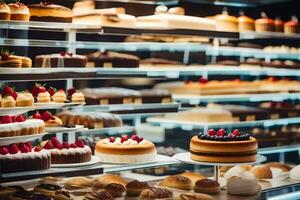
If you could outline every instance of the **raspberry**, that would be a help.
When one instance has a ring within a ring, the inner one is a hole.
[[[70,148],[70,144],[66,142],[63,142],[62,146],[64,147],[62,148],[69,149]]]
[[[69,90],[68,88],[67,93],[70,98],[76,91],[76,89],[72,88],[70,89]]]
[[[36,119],[42,119],[42,116],[41,115],[38,111],[34,113],[33,118]]]
[[[77,139],[75,143],[77,147],[83,148],[85,145],[83,141],[83,140],[78,139],[78,141]]]
[[[138,139],[136,141],[139,143],[145,139],[142,137],[138,137]]]
[[[26,118],[24,115],[20,115],[16,117],[15,121],[18,122],[23,122],[27,119]]]
[[[216,135],[216,133],[214,129],[209,129],[208,131],[208,135],[212,136],[215,135]]]
[[[60,141],[56,138],[58,137],[53,137],[51,140],[51,142],[54,146],[55,148],[59,143],[60,145]]]
[[[55,88],[51,87],[48,89],[48,94],[49,92],[50,96],[53,96],[55,94],[56,90]]]
[[[63,149],[63,146],[60,142],[56,144],[55,148],[59,149]]]
[[[236,130],[232,131],[232,135],[236,136],[240,135],[240,131],[238,129],[234,129]]]
[[[131,139],[137,141],[138,143],[139,137],[138,136],[134,134],[134,135],[131,136]]]
[[[114,143],[115,142],[115,138],[114,137],[110,137],[109,140],[110,143]]]
[[[1,123],[4,124],[8,124],[13,122],[12,119],[12,117],[10,116],[2,116],[1,119]]]
[[[23,153],[28,153],[29,152],[29,148],[27,146],[23,144],[24,145],[20,146],[20,152]]]
[[[26,142],[25,144],[31,153],[32,149],[32,144],[30,142]]]
[[[5,155],[8,154],[8,149],[5,147],[0,147],[0,153],[1,155]]]
[[[17,154],[19,151],[19,149],[16,144],[12,144],[14,145],[9,146],[8,151],[10,154]]]
[[[77,148],[77,145],[73,143],[69,145],[71,146],[69,147],[73,148]]]
[[[129,139],[127,135],[123,135],[121,138],[121,143],[122,143],[128,140]]]
[[[227,132],[223,129],[220,129],[218,130],[216,135],[219,136],[223,137],[226,133]]]
[[[50,112],[46,111],[42,114],[42,119],[43,121],[54,120],[55,118],[54,117]]]
[[[50,140],[45,144],[44,148],[47,149],[53,149],[54,147],[54,146]]]

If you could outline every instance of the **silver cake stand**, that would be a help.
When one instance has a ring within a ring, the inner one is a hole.
[[[218,163],[200,162],[192,160],[191,160],[190,156],[190,152],[185,152],[187,153],[179,153],[174,155],[173,158],[174,158],[179,161],[186,164],[200,165],[213,166],[214,166],[214,179],[217,181],[219,181],[220,174],[219,169],[220,166],[226,166],[243,165],[253,165],[261,163],[266,161],[267,159],[265,156],[261,155],[257,155],[257,160],[254,162],[233,163]]]

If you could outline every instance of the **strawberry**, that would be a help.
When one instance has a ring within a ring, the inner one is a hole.
[[[139,143],[145,139],[142,137],[138,137],[138,139],[136,141]]]
[[[37,83],[35,83],[34,88],[33,86],[32,92],[31,92],[34,97],[37,97],[39,93],[42,93],[47,92],[46,88],[44,86]]]
[[[45,144],[44,148],[47,149],[53,149],[54,147],[54,146],[50,140]]]
[[[63,149],[63,146],[60,142],[56,144],[55,148],[59,149]]]
[[[25,144],[31,153],[32,149],[32,144],[30,142],[26,142]]]
[[[84,140],[78,139],[78,141],[77,139],[75,143],[77,147],[83,148],[85,145],[83,141]]]
[[[29,152],[29,148],[27,146],[23,144],[24,145],[20,146],[20,152],[23,153],[28,153]]]
[[[56,138],[58,137],[53,137],[51,140],[51,142],[54,146],[55,147],[57,148],[61,146],[62,148],[62,146],[61,142]]]
[[[14,145],[9,146],[8,151],[10,154],[17,154],[19,151],[19,149],[16,144],[12,144]]]
[[[199,83],[204,84],[205,84],[209,81],[205,78],[201,77],[200,79],[199,77]]]
[[[23,122],[27,119],[26,118],[24,115],[20,115],[16,117],[15,121],[18,122]]]
[[[110,143],[114,143],[115,142],[115,138],[114,137],[110,137],[109,140]]]
[[[16,100],[18,95],[17,92],[13,91],[14,92],[10,95]]]
[[[13,122],[11,116],[2,116],[1,119],[1,124],[8,124]]]
[[[62,148],[69,149],[70,148],[70,144],[66,142],[63,142],[62,146],[64,147]]]
[[[208,131],[208,135],[212,136],[215,135],[216,135],[216,131],[213,129],[209,129]]]
[[[34,149],[34,152],[39,152],[43,149],[39,146],[36,146]]]
[[[37,113],[36,111],[32,117],[35,119],[42,119],[42,118],[41,114],[37,111]]]
[[[227,132],[223,129],[220,129],[218,130],[216,135],[219,136],[223,137],[226,133]]]
[[[0,153],[1,155],[5,155],[8,154],[8,149],[4,146],[2,147],[0,147]]]
[[[138,141],[139,139],[139,137],[135,134],[134,133],[131,137],[132,140]]]
[[[43,121],[54,120],[55,118],[50,112],[46,111],[42,114],[42,119]]]
[[[121,138],[121,143],[122,143],[128,140],[128,138],[129,140],[128,135],[123,135]]]
[[[13,96],[14,91],[15,92],[13,88],[9,86],[5,86],[2,90],[2,94],[3,96],[8,95],[9,96]]]
[[[70,143],[70,148],[77,148],[77,145],[73,143],[71,145]]]
[[[67,94],[70,98],[76,91],[76,89],[72,88],[67,90]]]
[[[240,135],[240,131],[237,129],[236,129],[232,131],[232,135],[236,136]]]
[[[55,88],[51,87],[48,89],[48,94],[49,92],[50,96],[53,96],[55,94],[56,90]]]

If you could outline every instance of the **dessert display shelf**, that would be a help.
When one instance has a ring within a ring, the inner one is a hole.
[[[127,134],[132,133],[135,129],[134,127],[130,126],[122,126],[120,127],[115,127],[103,128],[91,129],[85,128],[80,130],[81,135],[88,135],[86,136],[93,135],[101,135],[106,134],[110,135],[123,134]]]
[[[183,0],[183,2],[201,3],[211,4],[215,5],[226,6],[243,7],[253,7],[265,5],[279,3],[283,2],[287,2],[289,0],[258,0],[254,1],[248,0],[242,0],[238,1],[238,2],[234,0],[224,1],[219,1],[201,0]]]
[[[0,174],[0,183],[3,183],[17,181],[27,180],[49,176],[58,176],[71,177],[80,175],[83,176],[92,175],[96,175],[104,173],[108,173],[117,172],[136,169],[156,167],[171,165],[176,165],[181,163],[175,159],[171,157],[160,155],[158,153],[156,162],[139,164],[126,164],[122,165],[118,164],[103,164],[99,163],[94,165],[78,167],[68,168],[51,168],[47,170],[30,172],[24,172]]]
[[[252,39],[275,39],[292,40],[299,40],[300,38],[300,34],[292,34],[288,35],[283,33],[271,32],[241,32],[239,35],[239,39],[243,40]]]
[[[71,128],[65,127],[45,127],[46,132],[51,133],[65,133],[74,132],[78,132],[82,130],[82,131],[86,130],[84,128],[84,126],[80,125],[76,125],[76,126]]]
[[[48,134],[49,133],[42,133],[40,134],[28,135],[20,136],[4,137],[0,137],[0,146],[7,145],[9,145],[13,143],[17,143],[24,142],[33,141],[39,139],[40,139],[44,136]]]
[[[183,103],[185,103],[193,105],[197,105],[201,103],[216,102],[252,102],[273,101],[278,101],[278,102],[286,100],[296,100],[300,99],[300,93],[267,93],[265,94],[247,94],[227,95],[209,95],[205,96],[193,95],[172,95],[172,98],[177,101]]]
[[[151,117],[147,119],[147,122],[152,124],[155,125],[159,125],[166,128],[181,128],[184,130],[200,129],[219,128],[228,128],[237,127],[235,128],[251,127],[264,126],[262,127],[282,126],[294,124],[299,124],[300,122],[300,117],[286,118],[278,119],[274,120],[274,119],[261,120],[253,121],[231,122],[206,123],[189,122],[185,122],[177,120],[171,119],[166,119],[158,116],[156,117]]]

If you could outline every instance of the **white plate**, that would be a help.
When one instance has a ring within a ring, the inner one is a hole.
[[[31,141],[42,138],[45,135],[49,133],[43,133],[41,134],[29,135],[21,136],[5,137],[0,137],[0,145],[8,145],[14,143],[26,142]]]
[[[173,158],[177,159],[177,160],[182,162],[182,163],[198,165],[219,166],[217,165],[224,166],[241,165],[249,165],[258,164],[266,161],[268,159],[265,156],[261,155],[257,155],[257,159],[256,162],[252,162],[234,163],[217,163],[199,162],[195,161],[190,159],[190,152],[185,152],[187,153],[179,153],[174,155]]]
[[[72,128],[62,127],[47,127],[45,128],[46,132],[51,133],[60,133],[71,132],[76,131],[85,127],[81,125],[76,125],[76,126]]]
[[[93,165],[98,163],[99,161],[100,163],[100,159],[98,157],[94,156],[92,156],[91,160],[89,162],[79,163],[62,164],[51,164],[51,168],[67,168],[72,167],[70,168],[76,167],[80,167]]]

